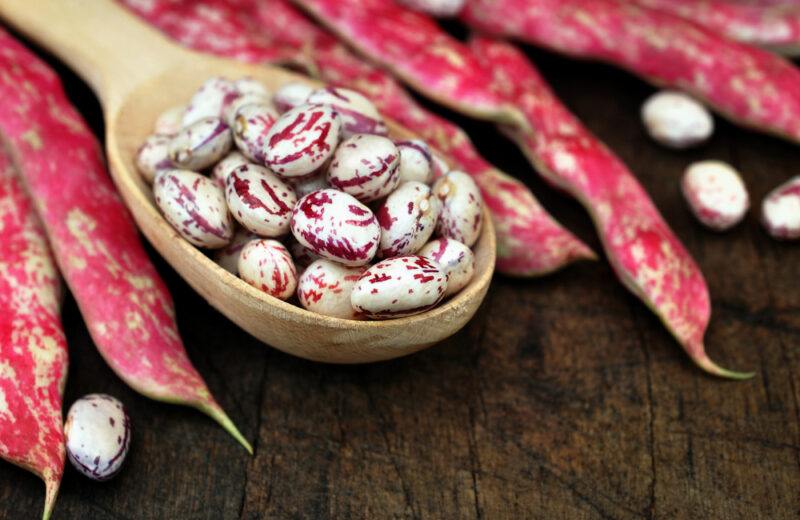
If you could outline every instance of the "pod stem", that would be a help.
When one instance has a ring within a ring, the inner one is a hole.
[[[699,356],[693,357],[693,361],[703,370],[708,373],[720,377],[735,380],[747,380],[752,378],[755,376],[755,372],[739,372],[726,369],[718,365],[703,353]]]
[[[252,446],[241,433],[236,426],[223,410],[214,402],[210,403],[206,402],[195,403],[196,408],[207,415],[215,421],[245,448],[250,455],[254,455]]]

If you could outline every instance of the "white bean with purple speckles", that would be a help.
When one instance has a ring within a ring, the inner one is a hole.
[[[233,82],[225,78],[219,77],[211,77],[194,93],[182,116],[181,126],[185,127],[207,117],[221,117],[226,104],[238,94],[236,87]]]
[[[297,275],[296,268],[286,247],[278,241],[269,239],[259,239],[248,242],[241,251],[238,263],[239,276],[250,285],[278,299],[285,300],[293,295],[297,286]]]
[[[237,114],[241,108],[247,105],[265,105],[271,107],[271,102],[269,97],[253,93],[247,94],[240,94],[230,101],[225,107],[223,111],[223,118],[230,127],[235,128],[235,122]],[[275,118],[277,118],[277,113],[275,110]]]
[[[237,92],[241,94],[256,94],[267,98],[271,95],[269,90],[264,83],[252,77],[247,76],[234,81],[234,86]]]
[[[293,188],[298,198],[301,198],[308,194],[318,190],[331,188],[327,181],[327,177],[325,173],[320,173],[315,175],[294,179],[289,179],[288,181]]]
[[[438,265],[420,256],[405,256],[384,260],[374,265],[362,274],[355,286],[351,295],[351,304],[356,311],[374,319],[389,319],[417,314],[427,311],[439,303],[444,296],[447,285],[446,276]]]
[[[780,240],[793,240],[800,239],[800,176],[796,176],[772,191],[763,201],[761,219],[764,226],[771,236]]]
[[[325,258],[315,253],[307,247],[300,243],[292,236],[287,242],[287,246],[297,267],[305,268],[316,260]]]
[[[335,152],[328,170],[328,181],[330,185],[351,195],[363,202],[368,202],[379,199],[389,194],[396,189],[400,181],[398,169],[399,163],[399,151],[393,142],[386,137],[368,134],[357,134],[343,141]]]
[[[113,397],[103,394],[89,394],[75,401],[68,412],[64,428],[67,455],[73,466],[80,472],[91,479],[101,481],[108,480],[117,474],[123,465],[130,446],[131,436],[131,426],[129,417],[122,403]]]
[[[445,297],[455,294],[464,288],[474,276],[475,268],[475,259],[474,254],[470,248],[458,241],[446,238],[442,238],[429,242],[417,254],[436,262],[447,276],[447,289],[445,293]]]
[[[169,145],[169,156],[176,167],[189,170],[199,171],[211,166],[227,154],[232,146],[232,134],[227,124],[220,117],[209,117],[198,121],[182,129],[172,139]]]
[[[313,173],[332,156],[340,140],[341,130],[340,118],[332,107],[319,105],[302,105],[283,114],[271,128],[264,141],[266,148],[264,162],[272,171],[284,177],[302,177]]]
[[[343,139],[356,134],[367,134],[388,135],[388,129],[381,115],[371,101],[361,94],[349,89],[329,86],[312,92],[307,98],[306,103],[332,106],[340,115],[342,122],[342,129]]]
[[[291,230],[297,241],[318,255],[351,266],[366,265],[375,255],[380,241],[380,228],[376,218],[369,208],[347,193],[332,189],[324,189],[312,193],[299,200],[293,212],[291,224]]]
[[[242,165],[231,172],[226,181],[226,200],[231,214],[245,228],[262,237],[277,237],[289,233],[292,210],[297,202],[297,198],[291,186],[265,167],[254,165]]]
[[[224,191],[215,180],[191,171],[173,169],[160,171],[156,176],[153,189],[156,203],[169,223],[188,241],[197,246],[215,249],[223,247],[229,243],[233,235],[233,223],[226,204]]]
[[[264,164],[267,150],[266,137],[269,131],[275,124],[279,116],[271,105],[259,103],[241,106],[234,117],[233,135],[237,148],[250,160],[259,164]]]
[[[241,251],[247,243],[260,238],[253,233],[243,228],[238,228],[229,244],[223,248],[216,251],[213,258],[218,265],[232,274],[238,276],[238,262]]]
[[[434,196],[430,187],[420,182],[413,181],[404,183],[389,195],[376,213],[377,218],[381,228],[381,238],[378,256],[384,258],[414,254],[428,241],[435,229],[441,208],[439,200]]]
[[[745,216],[749,207],[749,197],[745,186],[738,172],[729,165],[720,161],[701,161],[688,166],[681,183],[682,192],[692,212],[701,223],[710,228],[719,231],[727,230],[741,221]]]
[[[174,167],[173,163],[169,156],[169,147],[173,137],[162,134],[155,134],[148,137],[138,151],[135,160],[137,168],[147,182],[152,185],[156,173],[160,170]]]
[[[470,247],[476,242],[481,231],[483,214],[483,202],[479,189],[472,178],[468,174],[458,171],[451,171],[436,181],[433,187],[434,194],[440,200],[442,207],[437,225],[437,233],[441,236],[455,239]]]
[[[175,106],[163,112],[157,119],[154,126],[154,133],[158,134],[173,135],[177,133],[182,127],[182,117],[186,107],[181,105],[179,106]]]
[[[650,136],[657,142],[670,148],[681,149],[695,146],[709,139],[713,133],[714,127],[713,118],[707,109],[698,101],[686,94],[674,91],[661,91],[651,96],[642,106],[641,117]]]
[[[321,259],[310,264],[300,277],[297,290],[298,298],[302,306],[309,311],[328,316],[347,319],[356,319],[356,315],[350,301],[352,290],[362,273],[366,270],[366,266],[354,267],[348,267],[326,259]]]
[[[430,149],[423,140],[398,141],[396,144],[400,154],[399,174],[400,182],[416,181],[428,184],[433,180],[433,161]]]
[[[273,103],[278,111],[282,113],[302,105],[306,104],[308,98],[314,90],[314,88],[304,83],[296,82],[292,82],[284,85],[276,91],[272,98]]]

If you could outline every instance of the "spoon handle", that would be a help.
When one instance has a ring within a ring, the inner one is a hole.
[[[168,68],[188,57],[190,53],[171,43],[159,33],[142,22],[111,0],[1,0],[0,5],[0,18],[71,66],[93,89],[100,99],[106,112],[114,108],[134,89],[147,80],[156,77]]]

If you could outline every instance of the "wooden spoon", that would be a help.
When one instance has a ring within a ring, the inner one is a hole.
[[[140,229],[157,250],[194,289],[215,308],[241,327],[262,341],[285,352],[308,359],[336,363],[360,363],[396,358],[428,347],[452,335],[464,326],[476,312],[488,289],[495,263],[495,237],[490,218],[486,215],[482,235],[474,249],[476,256],[476,275],[468,286],[450,300],[423,314],[387,321],[352,321],[322,316],[266,295],[221,268],[176,233],[154,205],[150,187],[144,182],[134,166],[135,152],[151,132],[158,114],[175,105],[186,104],[194,91],[210,76],[222,76],[234,79],[251,75],[274,91],[286,82],[299,81],[318,86],[316,82],[276,67],[247,65],[200,54],[178,47],[110,0],[1,0],[0,17],[70,65],[91,85],[101,101],[105,116],[107,153],[112,177]],[[390,124],[392,135],[404,138],[414,137],[396,125]]]

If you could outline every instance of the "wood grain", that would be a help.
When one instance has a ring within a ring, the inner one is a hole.
[[[364,366],[331,366],[304,361],[263,347],[210,308],[161,261],[156,260],[177,301],[179,323],[191,356],[215,393],[257,450],[251,459],[218,428],[197,413],[149,401],[128,390],[100,360],[70,299],[64,317],[72,355],[66,402],[92,391],[110,392],[129,405],[135,429],[128,467],[113,481],[96,485],[68,468],[54,518],[138,519],[143,518],[478,518],[491,519],[698,518],[797,518],[800,514],[800,245],[772,242],[757,222],[757,206],[768,190],[798,171],[800,148],[722,123],[710,145],[684,154],[663,150],[646,139],[638,120],[638,107],[651,90],[631,77],[608,68],[530,52],[567,103],[630,164],[707,275],[715,310],[706,343],[713,357],[726,366],[758,370],[758,378],[741,384],[712,379],[694,368],[657,320],[619,285],[604,262],[580,264],[546,279],[523,281],[496,277],[486,300],[468,327],[437,347],[404,359]],[[744,225],[721,236],[698,226],[679,194],[679,177],[687,163],[702,158],[725,159],[741,169],[755,203]],[[535,179],[521,156],[489,127],[459,119],[491,160],[526,180],[552,212],[593,246],[598,244],[580,207]],[[0,466],[0,518],[26,518],[38,513],[43,492],[39,480],[5,463]],[[97,105],[82,84],[67,74],[70,92],[100,133]]]

